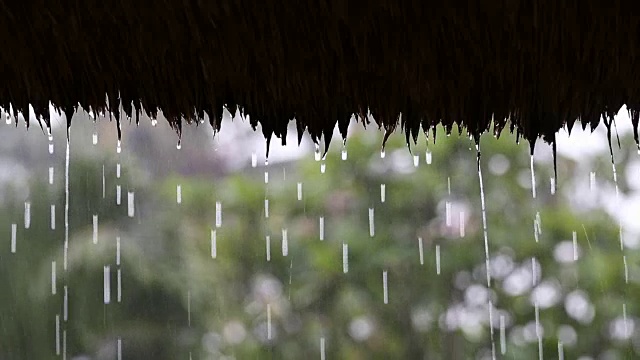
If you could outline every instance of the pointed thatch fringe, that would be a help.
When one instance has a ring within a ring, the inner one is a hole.
[[[389,132],[400,126],[409,140],[439,124],[450,130],[455,123],[464,127],[476,138],[494,123],[497,134],[506,126],[524,139],[553,141],[556,132],[565,124],[570,130],[576,120],[593,129],[604,116],[610,125],[612,116],[626,103],[635,129],[640,116],[640,18],[623,1],[558,0],[503,0],[476,2],[451,1],[434,5],[427,1],[375,0],[361,3],[342,0],[306,1],[129,1],[63,1],[59,2],[1,1],[0,106],[25,113],[32,103],[36,117],[48,124],[48,101],[69,115],[79,106],[96,111],[110,111],[119,122],[121,106],[128,118],[147,108],[153,117],[159,108],[179,133],[184,119],[190,122],[207,114],[214,129],[219,130],[223,106],[250,115],[252,127],[259,123],[267,140],[273,135],[284,138],[289,120],[295,118],[299,131],[308,131],[315,142],[323,136],[328,144],[336,121],[344,137],[351,114],[358,114],[361,121],[369,110],[378,125]]]

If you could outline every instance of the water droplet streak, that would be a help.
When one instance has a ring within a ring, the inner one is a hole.
[[[50,228],[51,230],[55,230],[56,217],[55,216],[55,205],[50,205]]]
[[[92,232],[92,238],[93,244],[97,244],[98,240],[98,215],[93,215],[92,218],[93,231]]]
[[[384,304],[388,304],[388,278],[387,271],[385,270],[382,275],[383,279],[383,300]]]
[[[323,241],[325,236],[324,237],[325,229],[325,221],[324,217],[320,217],[319,220],[319,237],[320,241]]]
[[[31,203],[29,202],[25,202],[24,205],[24,227],[25,229],[29,229],[30,228],[31,220]]]
[[[16,246],[17,228],[17,224],[11,224],[11,253],[16,253]]]
[[[381,203],[384,203],[386,199],[386,184],[381,184],[380,187],[380,193]]]
[[[56,295],[57,291],[57,272],[56,261],[52,261],[51,270],[51,295]]]
[[[216,203],[216,207],[215,224],[216,228],[220,228],[222,224],[222,206],[220,201],[217,201]]]
[[[348,273],[349,269],[348,254],[348,244],[344,244],[343,242],[342,250],[343,268],[343,272],[344,274]]]
[[[265,236],[266,254],[266,260],[269,262],[271,259],[271,245],[270,236],[268,235]]]
[[[502,355],[506,354],[507,349],[506,336],[505,316],[504,315],[500,315],[499,319],[500,333],[500,345],[501,353]]]
[[[534,200],[536,197],[536,181],[535,176],[534,161],[534,157],[532,154],[530,157],[530,166],[531,178],[531,182],[532,196]]]
[[[104,290],[103,294],[104,294],[103,300],[105,305],[109,304],[111,300],[111,295],[110,274],[110,266],[107,265],[103,267],[104,269]]]
[[[177,184],[176,187],[176,200],[177,204],[181,204],[182,202],[182,188],[180,184]]]
[[[134,217],[135,213],[135,201],[134,196],[135,196],[134,192],[128,192],[128,208],[127,212],[129,217],[132,218]]]
[[[436,263],[436,274],[439,275],[441,274],[441,268],[440,263],[441,265],[440,256],[440,245],[436,245],[435,247]]]
[[[302,200],[302,184],[303,183],[299,182],[297,184],[297,200],[300,201]]]
[[[213,229],[212,229],[210,234],[211,248],[211,257],[212,259],[216,259],[217,257],[217,231]]]
[[[288,230],[285,228],[283,228],[282,231],[282,255],[286,257],[287,255],[288,257]]]
[[[368,212],[369,214],[369,231],[370,237],[374,237],[375,233],[374,220],[374,209],[370,207]]]
[[[422,237],[418,237],[418,243],[419,257],[420,265],[424,265],[424,258],[423,245],[423,241]]]

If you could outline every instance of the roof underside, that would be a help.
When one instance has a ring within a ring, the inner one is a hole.
[[[299,132],[308,131],[316,142],[324,134],[326,143],[337,122],[343,136],[353,113],[363,122],[369,110],[378,125],[390,132],[400,126],[409,139],[440,124],[449,130],[456,123],[476,138],[493,124],[497,132],[506,127],[525,139],[554,141],[555,133],[566,124],[570,129],[576,120],[594,128],[603,118],[607,127],[623,104],[627,105],[636,129],[640,112],[640,19],[621,1],[549,0],[449,1],[435,6],[426,1],[375,0],[364,2],[337,0],[267,1],[202,1],[190,0],[136,1],[89,0],[81,1],[0,1],[0,106],[26,113],[32,103],[37,118],[48,124],[49,101],[69,115],[79,106],[96,111],[111,111],[117,121],[122,113],[134,118],[141,110],[153,117],[159,109],[179,133],[183,121],[191,122],[208,116],[213,128],[219,129],[223,106],[249,115],[253,127],[260,123],[264,135],[284,138],[289,120],[296,118]]]

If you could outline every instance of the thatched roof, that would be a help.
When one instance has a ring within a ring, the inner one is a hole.
[[[295,117],[299,130],[308,130],[314,139],[331,134],[336,122],[344,135],[352,113],[364,115],[369,108],[377,124],[390,131],[400,124],[409,138],[440,124],[450,129],[456,123],[477,137],[493,123],[498,131],[507,126],[529,141],[542,136],[550,142],[565,123],[570,129],[578,118],[584,126],[596,126],[604,114],[608,127],[614,114],[626,103],[636,128],[640,112],[640,20],[623,1],[543,0],[450,1],[433,5],[427,1],[372,0],[364,3],[341,0],[307,1],[176,1],[114,1],[96,0],[52,2],[28,1],[1,1],[0,30],[0,106],[26,113],[31,102],[37,116],[48,122],[48,102],[71,115],[78,105],[96,111],[111,110],[118,121],[121,107],[125,115],[135,117],[142,108],[154,115],[159,108],[179,132],[182,119],[193,121],[207,113],[214,128],[219,129],[223,106],[249,114],[253,127],[259,122],[266,137],[285,135],[287,122]]]

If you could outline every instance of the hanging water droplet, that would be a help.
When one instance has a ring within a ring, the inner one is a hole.
[[[216,259],[217,257],[217,232],[215,229],[211,229],[210,237],[211,245],[211,257],[212,259]]]
[[[325,224],[324,225],[325,220],[324,217],[321,216],[319,219],[319,237],[320,241],[322,241],[324,240]]]
[[[129,217],[132,218],[134,217],[135,213],[135,209],[134,192],[128,192],[128,210],[127,212]]]
[[[16,247],[17,229],[17,224],[13,223],[15,224],[11,224],[11,253],[16,253]]]
[[[384,148],[383,147],[380,153],[380,158],[383,159],[386,157],[386,153]]]
[[[420,265],[424,265],[424,260],[423,243],[423,239],[420,237],[418,237],[418,245],[419,257]]]
[[[432,154],[430,150],[427,150],[425,154],[425,160],[427,165],[433,164],[432,163]]]
[[[121,205],[121,185],[116,185],[116,205]]]
[[[266,260],[269,261],[271,260],[271,245],[270,236],[268,235],[265,236],[266,254]]]
[[[181,142],[181,141],[180,138],[177,142],[176,147],[177,150],[181,150],[181,145],[182,147]]]
[[[315,161],[320,161],[321,157],[320,148],[318,144],[315,144],[315,148],[314,155]]]
[[[118,154],[120,154],[122,149],[122,147],[121,140],[117,140],[117,145],[116,150]]]
[[[182,189],[180,184],[177,184],[176,187],[176,200],[177,204],[181,204],[182,202]]]
[[[57,272],[56,261],[52,261],[51,272],[51,295],[56,295],[57,291]]]
[[[55,205],[52,204],[50,207],[50,226],[51,230],[55,230],[55,221],[56,223],[55,214]]]
[[[441,271],[441,268],[440,263],[441,265],[440,258],[441,260],[440,251],[440,245],[436,245],[435,247],[436,263],[436,274],[439,275],[440,275]]]
[[[157,120],[155,119],[151,119],[151,124],[154,128],[157,124]]]
[[[382,275],[383,279],[383,300],[384,304],[388,304],[388,278],[387,271],[385,270]]]
[[[110,267],[111,266],[107,265],[103,267],[104,269],[104,284],[103,293],[104,295],[103,300],[105,305],[109,304],[111,299],[111,295],[110,276]]]
[[[31,203],[27,201],[27,202],[24,203],[24,227],[25,229],[29,229],[30,228],[31,218]]]
[[[252,152],[251,159],[251,164],[252,168],[258,167],[257,166],[257,156],[256,152]]]
[[[11,118],[9,113],[5,113],[5,120],[7,125],[10,125],[11,123]],[[639,152],[640,154],[640,149]]]
[[[341,152],[341,160],[346,161],[348,156],[347,151],[345,147],[344,146]]]
[[[369,231],[370,237],[373,237],[375,235],[374,220],[374,209],[370,207],[368,212],[369,214]]]
[[[98,215],[93,215],[92,217],[92,221],[93,229],[92,236],[93,244],[97,244],[98,240]]]
[[[288,230],[285,228],[283,228],[282,231],[282,255],[286,257],[287,255],[288,257]]]
[[[384,203],[386,199],[386,184],[381,184],[380,187],[380,193],[381,203]]]
[[[348,256],[348,244],[344,244],[343,242],[343,248],[342,246],[343,253],[342,251],[343,265],[343,272],[344,274],[348,273],[349,269]]]

